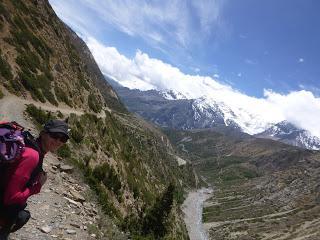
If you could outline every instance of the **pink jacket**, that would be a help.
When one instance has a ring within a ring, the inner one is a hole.
[[[42,186],[38,180],[40,176],[37,176],[29,187],[26,186],[30,179],[31,175],[33,171],[37,166],[39,161],[39,153],[35,150],[26,146],[24,150],[20,159],[11,167],[7,170],[3,179],[4,186],[6,186],[4,194],[3,205],[13,205],[17,204],[21,206],[25,204],[27,200],[31,195],[36,194],[40,192]]]

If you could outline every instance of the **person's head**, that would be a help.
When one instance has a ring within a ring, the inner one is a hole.
[[[42,150],[45,152],[51,152],[55,151],[68,141],[69,137],[68,130],[68,125],[66,122],[59,120],[49,120],[44,126],[44,127],[40,134],[40,138]]]

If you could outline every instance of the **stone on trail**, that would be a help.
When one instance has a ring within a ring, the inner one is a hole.
[[[66,232],[69,234],[74,234],[72,235],[76,234],[76,231],[71,229],[67,229]]]
[[[62,164],[61,166],[60,164],[60,169],[61,171],[69,173],[73,171],[74,167],[71,166],[66,164]]]
[[[77,228],[81,228],[81,226],[79,224],[75,223],[70,223],[70,225]]]
[[[71,190],[70,193],[75,201],[82,202],[80,203],[85,202],[85,198],[80,194],[78,192]]]
[[[82,207],[81,203],[75,201],[66,197],[64,197],[68,202],[78,207]]]
[[[45,233],[48,233],[52,231],[52,227],[47,225],[48,226],[41,227],[40,230]]]

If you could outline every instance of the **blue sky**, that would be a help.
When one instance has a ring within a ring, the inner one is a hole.
[[[84,36],[90,36],[107,46],[115,47],[120,53],[129,58],[133,57],[138,49],[152,57],[177,67],[186,74],[196,74],[214,77],[222,83],[226,83],[246,94],[258,97],[263,96],[263,89],[271,89],[277,92],[286,93],[297,90],[306,89],[318,96],[320,92],[319,75],[320,49],[318,45],[320,41],[320,2],[315,0],[284,0],[280,1],[272,0],[265,1],[249,0],[177,1],[126,1],[70,0],[66,1],[58,0],[49,0],[60,17],[77,32]]]
[[[217,102],[229,106],[233,112],[238,112],[244,120],[244,126],[248,133],[256,133],[275,123],[286,120],[320,138],[320,83],[319,78],[320,44],[320,0],[187,0],[164,0],[160,1],[152,0],[49,0],[58,16],[76,32],[87,44],[102,72],[127,87],[143,90],[154,89],[163,91],[172,90],[180,93],[182,98],[205,99],[210,103]]]

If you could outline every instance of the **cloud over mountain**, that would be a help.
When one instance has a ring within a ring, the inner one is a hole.
[[[320,136],[320,125],[316,122],[320,117],[320,99],[314,96],[311,92],[304,90],[289,93],[288,95],[277,93],[271,90],[265,90],[263,98],[252,97],[242,93],[230,86],[222,83],[208,76],[193,75],[185,74],[175,67],[160,60],[149,57],[148,55],[138,50],[133,58],[130,59],[119,53],[116,48],[104,46],[93,38],[87,38],[86,41],[101,69],[103,73],[117,80],[122,85],[131,89],[149,90],[154,89],[162,91],[169,90],[173,90],[183,94],[186,98],[191,99],[203,98],[223,103],[240,112],[243,111],[247,117],[255,117],[269,123],[276,123],[285,120],[289,121],[304,129],[308,130],[316,136]]]

